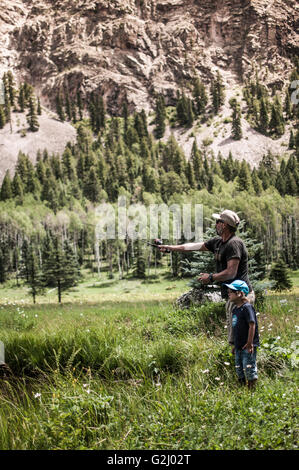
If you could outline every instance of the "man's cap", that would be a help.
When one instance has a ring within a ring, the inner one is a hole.
[[[249,289],[247,283],[244,281],[240,280],[236,280],[229,284],[223,284],[232,290],[245,292],[245,296],[246,295],[249,293]]]
[[[212,214],[212,217],[218,220],[222,220],[228,224],[229,225],[235,228],[237,227],[240,221],[240,219],[236,213],[230,210],[225,210],[220,214]]]

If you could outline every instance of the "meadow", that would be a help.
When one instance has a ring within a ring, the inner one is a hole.
[[[224,306],[222,302],[183,310],[176,308],[175,301],[181,294],[189,290],[188,280],[170,279],[161,272],[147,281],[135,279],[109,280],[103,275],[102,281],[88,275],[83,282],[63,297],[62,305],[58,305],[55,292],[49,292],[34,305],[25,287],[10,281],[0,288],[0,339],[5,345],[5,357],[12,374],[0,377],[0,446],[1,450],[76,449],[110,449],[127,450],[138,449],[275,450],[298,449],[298,330],[299,271],[292,273],[293,290],[277,293],[269,291],[264,300],[257,305],[261,342],[258,354],[259,381],[254,393],[239,386],[235,375],[233,358],[226,337]]]

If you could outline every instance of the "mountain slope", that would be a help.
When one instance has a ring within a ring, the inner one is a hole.
[[[117,113],[125,95],[133,108],[144,108],[148,110],[152,104],[154,91],[161,92],[167,97],[168,104],[172,103],[177,91],[191,78],[198,74],[208,84],[217,68],[233,71],[239,79],[249,76],[254,68],[265,69],[264,80],[270,84],[280,84],[290,70],[290,57],[298,52],[298,9],[294,2],[287,0],[221,0],[214,1],[198,0],[108,0],[95,1],[45,0],[32,2],[28,0],[9,0],[1,10],[0,19],[1,66],[3,71],[9,68],[18,74],[19,80],[26,80],[40,90],[43,105],[53,105],[58,87],[66,83],[72,96],[79,87],[84,96],[96,88],[104,95],[110,111]]]

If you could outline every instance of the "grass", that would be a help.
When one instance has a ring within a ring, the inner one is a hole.
[[[9,285],[4,286],[0,310],[1,339],[5,344],[6,360],[14,374],[0,379],[0,449],[126,449],[227,449],[297,449],[298,423],[296,414],[298,379],[297,374],[298,348],[296,338],[299,327],[297,310],[299,281],[299,272],[292,273],[293,291],[267,294],[263,304],[258,306],[258,317],[261,334],[261,346],[258,353],[259,383],[254,393],[238,387],[234,370],[233,357],[227,344],[223,304],[210,304],[185,310],[177,310],[172,303],[179,295],[188,290],[187,281],[168,279],[160,275],[157,282],[143,283],[139,280],[104,280],[101,284],[94,278],[87,279],[58,306],[55,296],[33,306],[23,288],[16,289]]]

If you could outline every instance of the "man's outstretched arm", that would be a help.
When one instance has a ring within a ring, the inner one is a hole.
[[[200,242],[196,243],[189,243],[178,245],[162,245],[158,246],[159,250],[163,252],[167,250],[180,252],[189,251],[208,251],[208,250],[205,245],[204,242]]]

